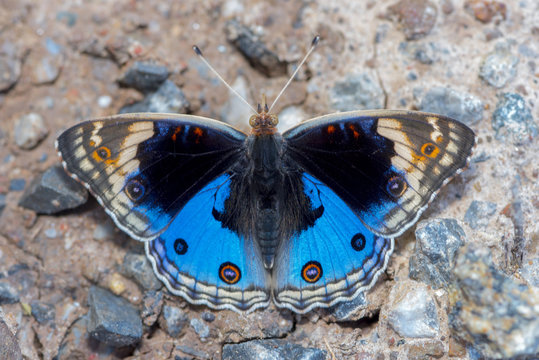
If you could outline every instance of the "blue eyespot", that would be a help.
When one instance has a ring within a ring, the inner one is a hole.
[[[145,193],[145,188],[144,186],[139,180],[135,179],[130,179],[127,183],[125,187],[125,192],[130,199],[135,202],[140,200],[144,195]]]

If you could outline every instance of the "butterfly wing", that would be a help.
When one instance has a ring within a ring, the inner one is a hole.
[[[128,114],[84,122],[65,131],[57,140],[56,146],[63,161],[65,169],[88,188],[120,228],[138,240],[151,240],[164,230],[183,207],[197,192],[236,163],[244,152],[245,134],[217,121],[194,116],[169,114]]]
[[[167,229],[155,239],[146,243],[146,253],[152,264],[155,272],[171,292],[182,297],[195,304],[203,304],[216,309],[228,309],[244,311],[251,311],[259,307],[267,307],[270,299],[267,280],[268,274],[264,267],[260,253],[253,240],[240,235],[223,226],[218,215],[226,211],[225,202],[230,196],[232,181],[229,174],[223,174],[208,184],[186,203],[182,210]]]
[[[381,111],[358,111],[328,115],[305,122],[283,134],[287,144],[286,151],[291,160],[333,190],[352,210],[371,231],[383,237],[395,237],[401,234],[414,223],[441,186],[466,165],[474,143],[474,133],[466,126],[445,116],[418,112],[385,110]]]
[[[389,258],[393,250],[393,239],[383,238],[369,231],[352,210],[334,191],[309,174],[303,173],[301,179],[302,190],[299,196],[304,196],[308,201],[297,201],[309,204],[309,209],[315,216],[314,224],[292,235],[289,241],[282,242],[278,249],[273,272],[273,295],[276,306],[285,307],[302,314],[316,307],[327,307],[343,300],[350,299],[371,287],[379,276],[385,269]]]

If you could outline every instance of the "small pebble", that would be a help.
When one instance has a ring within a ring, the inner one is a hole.
[[[18,178],[16,179],[12,179],[10,182],[9,187],[9,191],[20,191],[24,190],[26,184],[26,180],[22,178]]]
[[[497,44],[494,51],[487,55],[480,68],[479,76],[490,85],[496,88],[501,88],[516,76],[517,66],[519,59],[511,50],[509,45],[504,42]]]
[[[162,312],[162,316],[160,319],[160,324],[163,329],[171,336],[175,338],[179,337],[182,331],[187,324],[189,320],[186,314],[180,309],[174,306],[164,305]]]
[[[21,149],[30,150],[34,148],[48,135],[49,131],[46,126],[43,117],[37,113],[29,113],[18,118],[15,122],[14,133],[13,132],[15,142]]]
[[[334,87],[330,90],[329,99],[332,108],[339,111],[347,111],[365,109],[378,109],[383,108],[383,102],[384,94],[382,89],[376,80],[370,75],[366,73],[360,74],[350,74],[346,76],[344,80],[337,82]]]
[[[102,95],[104,96],[100,96],[97,101],[98,102],[98,106],[102,108],[107,108],[110,106],[112,102],[112,98],[111,97],[107,95]]]
[[[466,221],[472,229],[484,228],[488,225],[490,217],[495,214],[496,210],[496,204],[491,202],[473,200],[464,216],[464,221]]]
[[[306,348],[291,342],[285,340],[267,339],[262,340],[253,340],[237,344],[225,344],[223,348],[222,360],[240,360],[263,359],[273,359],[277,360],[286,359],[311,360],[326,360],[328,355],[327,351],[315,348]]]
[[[194,318],[190,320],[190,324],[191,326],[199,336],[202,340],[208,337],[210,333],[210,328],[203,322],[199,319],[198,318]]]
[[[468,125],[472,125],[477,123],[483,118],[483,104],[481,100],[474,95],[464,92],[460,92],[450,88],[444,87],[433,87],[427,91],[421,100],[419,107],[420,111],[430,112],[447,116],[462,122]]]
[[[508,140],[513,142],[515,145],[519,145],[529,143],[538,135],[539,131],[538,127],[532,116],[530,109],[521,95],[514,93],[504,93],[499,96],[499,101],[493,114],[492,119],[492,126],[496,133],[496,139],[504,141]]]

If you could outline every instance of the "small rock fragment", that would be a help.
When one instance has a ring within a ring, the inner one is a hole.
[[[337,321],[347,321],[350,317],[354,315],[361,310],[367,307],[368,301],[365,295],[364,291],[354,298],[348,301],[343,301],[332,307],[329,310]]]
[[[19,293],[16,288],[11,285],[10,283],[1,281],[3,282],[0,282],[0,305],[11,304],[19,302]]]
[[[383,108],[383,103],[382,103],[384,95],[383,91],[379,84],[367,73],[361,74],[351,74],[345,77],[345,80],[336,83],[334,87],[330,90],[329,99],[332,108],[339,111],[348,111],[362,109],[376,109]]]
[[[5,194],[0,194],[0,215],[1,215],[5,207],[7,202]]]
[[[460,121],[468,125],[472,125],[477,123],[482,119],[484,106],[480,99],[468,93],[463,92],[459,92],[450,88],[442,87],[433,87],[423,97],[419,107],[421,111],[430,112],[447,116]]]
[[[401,0],[388,8],[388,16],[391,18],[395,18],[401,25],[407,40],[414,40],[426,36],[431,31],[435,24],[437,15],[437,10],[435,5],[431,2],[427,0]]]
[[[10,180],[9,187],[9,191],[23,191],[26,185],[26,180],[23,178],[17,178]]]
[[[88,294],[89,314],[89,319],[87,329],[91,337],[99,341],[114,347],[120,347],[132,345],[140,342],[142,335],[142,322],[139,314],[136,308],[131,305],[127,300],[116,296],[104,289],[92,285]]]
[[[409,262],[410,266],[409,274],[410,278],[421,281],[431,286],[436,289],[449,285],[452,275],[451,270],[454,264],[456,253],[459,248],[464,245],[466,239],[466,235],[456,220],[452,219],[436,219],[422,221],[417,225],[415,233],[416,237],[416,241],[414,253],[411,257]]]
[[[21,149],[30,150],[37,146],[49,133],[42,116],[36,113],[29,113],[18,118],[15,123],[14,132],[14,141]]]
[[[154,62],[146,61],[135,61],[120,78],[118,81],[122,86],[133,88],[145,93],[150,93],[158,90],[161,85],[168,79],[170,73],[166,66]]]
[[[502,42],[497,44],[494,51],[487,55],[480,68],[479,76],[490,85],[496,88],[501,88],[507,84],[511,80],[515,77],[519,60],[519,58],[511,52],[510,47],[507,43]]]
[[[287,359],[310,360],[325,360],[328,352],[315,348],[305,348],[299,345],[288,342],[284,340],[277,340],[271,339],[267,340],[255,340],[237,344],[224,344],[223,351],[222,360],[240,360],[263,359],[268,359],[283,360]]]
[[[22,196],[19,202],[20,206],[30,209],[40,214],[53,214],[68,209],[74,208],[86,203],[88,196],[87,190],[75,180],[68,176],[60,164],[51,167],[42,174],[36,177]]]
[[[412,281],[405,281],[396,284],[391,291],[389,298],[388,323],[400,336],[412,338],[432,338],[438,335],[440,329],[435,301],[429,292],[426,285]]]
[[[0,359],[13,360],[21,360],[23,359],[18,340],[10,330],[4,321],[0,318]]]
[[[231,20],[226,23],[225,29],[227,36],[227,38],[244,56],[248,60],[252,67],[269,77],[275,77],[285,75],[287,72],[287,64],[285,61],[281,61],[277,55],[266,47],[249,28],[235,20]]]
[[[441,358],[444,354],[444,345],[442,341],[438,340],[431,340],[420,343],[412,344],[408,347],[407,360],[422,360],[436,358]]]
[[[28,61],[31,72],[32,82],[37,85],[41,85],[54,83],[60,75],[64,61],[64,57],[61,51],[61,47],[48,37],[45,41],[44,46],[39,46],[33,50],[29,57]]]
[[[48,322],[54,321],[56,314],[55,308],[52,304],[48,304],[37,301],[32,301],[30,305],[31,305],[31,313],[38,323],[43,324],[50,323]]]
[[[504,93],[498,98],[500,99],[493,114],[492,121],[492,126],[496,133],[496,139],[504,141],[508,140],[513,142],[513,144],[518,145],[529,143],[538,135],[539,131],[537,124],[535,123],[530,110],[521,95],[514,93]]]
[[[472,229],[484,228],[488,225],[489,219],[496,211],[496,204],[491,202],[473,200],[464,216],[464,221],[467,222]]]
[[[163,305],[162,315],[159,319],[159,323],[162,328],[171,336],[175,338],[179,337],[185,327],[188,323],[189,319],[185,313],[179,308],[173,306],[167,305]]]
[[[464,5],[465,10],[472,15],[478,20],[484,23],[488,23],[495,19],[497,23],[501,21],[506,19],[506,15],[507,9],[505,4],[501,2],[497,1],[485,0],[467,0]]]
[[[143,295],[142,304],[142,308],[141,315],[144,325],[148,326],[152,326],[156,322],[158,318],[161,313],[163,306],[163,293],[160,291],[148,291]]]
[[[21,63],[20,59],[15,56],[15,54],[7,54],[0,51],[0,92],[5,92],[10,90],[16,84],[19,79],[21,72]]]
[[[453,270],[456,281],[456,287],[450,295],[452,310],[449,316],[449,322],[454,336],[466,342],[472,347],[481,353],[481,357],[492,358],[535,357],[539,351],[539,289],[527,286],[500,271],[494,266],[489,248],[469,245],[460,250]]]
[[[189,107],[189,103],[181,89],[176,86],[172,81],[166,80],[159,88],[157,91],[146,96],[142,101],[122,107],[119,112],[122,113],[150,112],[165,113],[186,113]]]
[[[199,336],[202,340],[203,339],[207,338],[210,334],[210,329],[208,325],[206,324],[201,320],[197,318],[194,318],[190,320],[190,324],[191,326]]]
[[[150,263],[147,259],[145,255],[133,254],[134,253],[129,253],[125,255],[122,267],[122,273],[131,278],[135,280],[143,289],[148,290],[158,290],[162,288],[162,284],[159,280],[155,275]]]

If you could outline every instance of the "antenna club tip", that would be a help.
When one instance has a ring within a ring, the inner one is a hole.
[[[195,53],[199,56],[202,56],[202,52],[198,46],[197,45],[193,45],[192,48]]]
[[[319,42],[321,38],[320,35],[317,35],[313,38],[312,42],[312,46],[314,46],[318,45]]]

